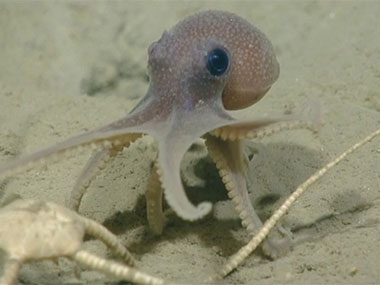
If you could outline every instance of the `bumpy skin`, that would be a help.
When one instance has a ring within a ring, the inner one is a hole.
[[[231,13],[212,11],[197,14],[187,18],[175,26],[169,33],[165,32],[159,41],[152,44],[149,50],[149,68],[151,79],[151,83],[158,87],[164,87],[160,96],[172,97],[167,100],[191,100],[195,102],[200,99],[204,100],[210,96],[209,88],[213,85],[216,89],[226,81],[228,82],[223,91],[223,102],[226,109],[240,109],[251,105],[259,100],[277,79],[279,75],[279,65],[276,59],[272,45],[262,32],[243,19]],[[208,52],[217,47],[223,47],[230,53],[231,68],[227,78],[222,78],[213,84],[205,67],[205,60]],[[186,86],[191,88],[188,93],[184,93]],[[192,87],[190,81],[192,77],[194,81]],[[160,92],[158,88],[154,88],[156,92]],[[209,81],[203,82],[207,77]]]
[[[249,202],[244,177],[244,168],[242,156],[242,139],[249,137],[254,137],[265,132],[271,125],[280,121],[286,121],[295,118],[291,117],[272,120],[241,121],[230,116],[226,110],[244,108],[257,102],[268,90],[278,77],[279,67],[272,45],[262,32],[240,17],[231,13],[218,11],[208,11],[196,14],[185,19],[168,32],[164,32],[161,38],[149,47],[149,61],[148,65],[150,84],[147,94],[126,117],[108,125],[70,139],[49,148],[14,161],[0,167],[0,176],[20,169],[53,154],[60,153],[75,147],[93,144],[107,148],[120,149],[135,140],[142,134],[148,134],[154,137],[158,144],[157,173],[167,201],[176,214],[186,220],[197,220],[211,211],[211,203],[205,202],[195,206],[187,199],[180,178],[180,163],[183,155],[192,143],[210,131],[211,137],[205,136],[211,155],[216,162],[230,195],[233,200],[245,226],[251,231],[255,232],[261,223]],[[225,72],[219,76],[213,76],[207,68],[207,56],[216,48],[224,50],[229,57],[229,65]],[[158,203],[151,201],[151,213],[162,211],[155,208]],[[103,162],[112,155],[101,155],[98,161]],[[82,177],[89,179],[91,170],[83,173]],[[72,196],[83,196],[83,189],[76,194]],[[233,169],[228,165],[233,162]],[[149,183],[154,186],[160,183]],[[222,142],[229,139],[229,143]],[[155,228],[162,228],[161,224]],[[91,164],[88,169],[94,168]],[[223,158],[225,152],[229,153]]]

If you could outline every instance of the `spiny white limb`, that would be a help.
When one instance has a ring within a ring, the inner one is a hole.
[[[0,284],[3,285],[11,285],[15,283],[17,279],[18,274],[22,264],[22,262],[18,260],[14,259],[10,259],[6,260],[4,265],[3,266],[3,274],[0,278]]]
[[[129,265],[134,266],[135,261],[131,253],[126,249],[115,235],[110,232],[110,231],[100,224],[94,221],[84,217],[78,215],[78,219],[83,223],[85,228],[85,232],[97,238],[105,243],[117,256],[121,257],[124,262]]]
[[[260,231],[248,244],[243,247],[233,256],[229,260],[216,274],[210,277],[207,281],[215,281],[223,278],[240,265],[258,246],[267,236],[271,230],[272,230],[283,215],[288,211],[291,206],[304,192],[307,188],[318,180],[328,171],[344,159],[345,157],[364,145],[380,134],[380,129],[378,129],[354,145],[330,162],[324,167],[318,171],[297,188],[271,217],[264,224],[264,225]]]
[[[154,277],[148,274],[129,267],[112,261],[101,258],[88,252],[83,250],[78,250],[71,258],[75,261],[94,270],[100,271],[116,278],[140,284],[159,285],[166,283],[162,279]]]

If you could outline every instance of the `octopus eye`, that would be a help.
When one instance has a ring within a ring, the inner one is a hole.
[[[220,76],[224,74],[228,69],[229,65],[229,57],[228,52],[220,48],[216,48],[209,52],[208,56],[207,57],[207,62],[206,66],[209,72],[212,76]]]

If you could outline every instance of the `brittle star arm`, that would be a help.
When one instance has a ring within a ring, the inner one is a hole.
[[[112,261],[104,259],[84,250],[79,250],[70,258],[78,263],[86,266],[93,270],[100,271],[111,276],[124,280],[140,284],[149,285],[158,285],[165,284],[164,280],[160,278],[154,277],[146,273]]]
[[[164,284],[164,280],[160,278],[155,277],[143,272],[125,265],[99,257],[87,251],[83,250],[79,250],[72,255],[68,257],[80,264],[88,267],[93,270],[100,271],[106,274],[122,280],[124,280],[140,284],[153,285],[159,285]],[[0,284],[5,285],[10,285],[15,284],[18,276],[19,271],[23,263],[21,260],[9,259],[5,261],[4,267],[3,274],[0,278]]]
[[[83,223],[84,227],[86,233],[95,237],[102,241],[113,251],[115,255],[119,256],[127,264],[133,266],[135,265],[135,261],[131,253],[127,249],[119,240],[116,236],[103,226],[100,224],[92,220],[79,215],[77,215],[78,219]]]
[[[205,282],[209,282],[222,279],[239,266],[264,240],[279,221],[289,210],[293,204],[309,187],[321,178],[332,168],[338,164],[348,155],[354,152],[369,142],[376,137],[380,135],[380,128],[379,128],[355,144],[331,161],[325,166],[319,170],[298,187],[264,224],[259,233],[252,238],[247,245],[243,246],[236,254],[234,254],[222,268],[212,276],[210,276]]]

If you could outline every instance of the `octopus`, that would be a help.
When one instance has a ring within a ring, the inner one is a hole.
[[[244,226],[251,235],[255,235],[262,226],[262,222],[251,204],[247,189],[246,177],[247,173],[247,159],[244,149],[244,142],[249,139],[260,137],[281,130],[302,127],[308,124],[296,114],[252,120],[235,118],[229,111],[244,109],[256,103],[264,96],[279,77],[280,68],[272,44],[260,30],[244,19],[232,13],[219,11],[204,11],[188,17],[181,21],[170,30],[164,32],[159,40],[151,44],[148,50],[148,72],[150,83],[146,94],[132,110],[123,118],[106,125],[71,138],[42,150],[11,161],[0,167],[0,176],[10,175],[33,166],[39,162],[46,163],[46,158],[61,155],[69,150],[93,146],[97,150],[79,177],[68,201],[70,208],[78,208],[89,182],[105,163],[142,136],[147,135],[152,136],[157,144],[158,154],[152,168],[152,172],[146,192],[147,214],[148,223],[153,231],[160,234],[164,227],[166,220],[162,205],[163,196],[172,210],[184,220],[193,221],[203,218],[212,210],[212,203],[205,201],[196,205],[192,204],[186,195],[180,176],[180,165],[182,157],[192,144],[202,138],[211,157],[214,161],[227,191]],[[281,244],[269,238],[263,245],[264,253],[272,258],[278,256],[281,250]]]

